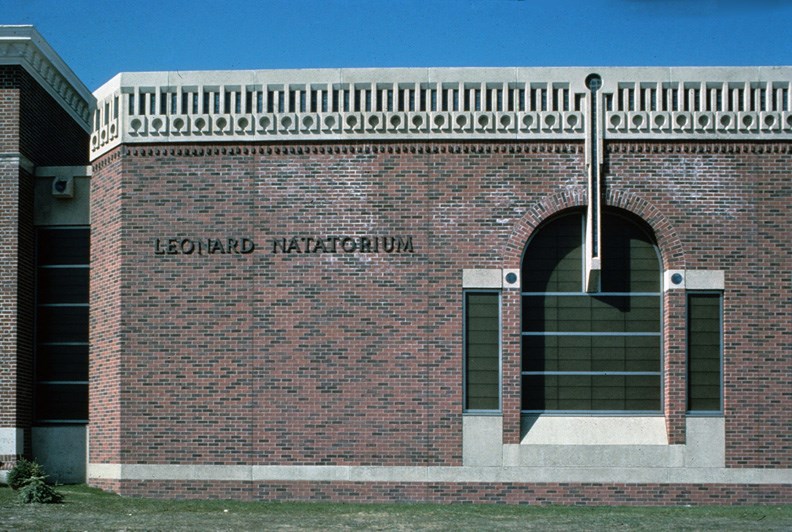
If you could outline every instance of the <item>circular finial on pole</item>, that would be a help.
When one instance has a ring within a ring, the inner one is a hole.
[[[596,73],[592,73],[587,76],[585,80],[585,84],[590,91],[595,92],[602,86],[602,80],[600,76]]]

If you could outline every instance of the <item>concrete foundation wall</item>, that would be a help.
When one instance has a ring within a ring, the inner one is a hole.
[[[51,481],[67,484],[72,483],[81,483],[86,481],[87,426],[82,425],[32,427],[32,451],[33,459],[40,463]]]

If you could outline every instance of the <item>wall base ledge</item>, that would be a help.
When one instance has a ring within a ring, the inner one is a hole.
[[[112,464],[90,463],[88,467],[88,482],[95,480],[188,481],[239,481],[246,482],[291,481],[325,482],[330,481],[361,482],[440,483],[558,483],[673,484],[736,484],[747,485],[792,484],[792,469],[757,469],[658,467],[531,467],[423,466],[348,466],[294,465],[204,465],[182,464]]]

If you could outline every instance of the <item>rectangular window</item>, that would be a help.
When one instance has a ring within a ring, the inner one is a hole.
[[[37,232],[36,320],[35,367],[35,420],[39,423],[86,423],[88,418],[88,340],[89,290],[89,252],[90,230],[85,227],[40,227]]]
[[[688,398],[688,412],[722,412],[722,309],[720,293],[688,293],[688,362],[687,366]]]
[[[500,292],[467,291],[465,295],[464,363],[465,387],[465,411],[500,411]]]

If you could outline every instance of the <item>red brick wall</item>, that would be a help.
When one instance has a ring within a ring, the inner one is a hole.
[[[321,482],[268,482],[264,483],[224,481],[130,481],[94,481],[95,486],[117,492],[127,496],[143,496],[173,499],[226,499],[282,501],[338,501],[356,503],[411,502],[418,501],[440,503],[494,503],[548,505],[553,504],[582,505],[654,506],[719,504],[724,505],[789,504],[792,500],[792,485],[666,484],[553,483],[510,484],[490,483],[475,483]]]
[[[789,229],[792,225],[792,146],[788,144],[614,144],[609,155],[608,189],[626,190],[650,203],[663,213],[681,242],[687,269],[725,269],[726,289],[724,296],[724,369],[727,467],[792,467],[792,359],[792,332],[789,325],[792,321],[792,249],[789,245]]]
[[[20,149],[36,166],[80,166],[89,164],[89,135],[26,71],[19,69],[19,85],[21,92],[20,104],[21,108]]]
[[[14,153],[19,151],[20,99],[20,91],[18,86],[19,70],[17,67],[0,66],[0,153]]]
[[[21,172],[18,161],[14,158],[0,158],[0,240],[4,245],[0,250],[0,322],[0,428],[16,428],[24,415],[18,397],[30,393],[29,368],[19,367],[18,343],[20,339],[18,327],[19,301],[17,297],[19,284],[18,266],[20,257],[19,250],[18,219],[20,212],[20,186]],[[0,153],[9,154],[18,153],[19,115],[19,91],[15,86],[16,75],[13,68],[0,67]],[[8,455],[1,455],[0,462],[11,463],[17,457]]]
[[[0,153],[12,156],[0,159],[0,240],[3,244],[0,252],[0,357],[0,427],[17,428],[29,427],[32,407],[33,279],[34,265],[33,211],[33,178],[20,165],[15,137],[18,133],[19,115],[19,91],[12,88],[13,72],[6,68],[0,70]],[[11,461],[11,457],[5,457],[4,461]]]
[[[140,146],[117,149],[95,166],[93,212],[91,462],[103,463],[461,465],[461,269],[466,268],[518,268],[523,245],[537,224],[560,209],[583,204],[585,185],[582,145],[561,143],[518,143],[313,144],[309,145]],[[790,144],[611,143],[608,152],[607,203],[635,212],[655,228],[665,268],[726,269],[725,326],[727,461],[729,466],[790,467],[790,364],[789,299],[792,264],[786,238],[791,185]],[[666,410],[671,444],[684,442],[684,296],[673,294],[666,297]],[[346,235],[413,235],[414,254],[272,254],[272,238]],[[504,302],[504,441],[519,440],[519,300],[508,292]],[[253,237],[258,249],[250,255],[156,255],[154,239]],[[648,486],[635,489],[670,497],[688,488]]]
[[[0,427],[29,428],[32,417],[34,282],[34,258],[33,195],[34,177],[19,166],[26,166],[24,158],[36,165],[86,165],[88,160],[88,136],[45,90],[22,68],[17,66],[2,66],[0,70],[0,153],[8,157],[0,158],[0,240],[3,244],[0,253],[0,352]],[[30,432],[25,434],[26,447],[29,452]]]
[[[20,258],[17,220],[19,215],[19,185],[21,172],[15,158],[0,159],[0,239],[4,244],[0,251],[0,321],[0,391],[0,427],[17,427],[18,417],[21,413],[18,407],[18,395],[24,393],[24,368],[19,368],[18,351],[19,334],[18,327],[19,302],[17,298],[19,283],[18,267]],[[21,369],[23,376],[18,375]]]
[[[90,424],[89,463],[116,463],[121,461],[119,428],[122,414],[120,406],[121,398],[120,381],[121,353],[124,348],[121,335],[122,318],[120,297],[122,253],[122,198],[123,190],[120,178],[122,163],[117,151],[93,162],[93,169],[101,178],[91,180],[91,208],[97,219],[92,220],[91,233],[90,312],[89,341],[90,345],[89,364],[89,419],[98,421]]]
[[[436,145],[255,146],[129,148],[120,165],[95,168],[95,184],[117,182],[122,198],[120,240],[94,241],[93,293],[103,292],[103,261],[121,255],[121,341],[124,346],[121,368],[122,456],[132,462],[302,464],[459,465],[461,460],[461,272],[464,267],[499,267],[514,223],[530,207],[539,189],[551,192],[583,180],[580,146],[550,144],[516,152],[516,145]],[[415,254],[272,254],[273,237],[352,235],[413,235]],[[154,255],[155,238],[244,237],[252,236],[260,247],[252,255]],[[93,231],[102,231],[107,216],[118,216],[94,204]],[[110,419],[92,413],[92,447],[102,444],[96,433]],[[105,357],[106,345],[93,334],[93,364]],[[94,298],[94,326],[105,310]],[[105,194],[94,188],[95,202]]]

